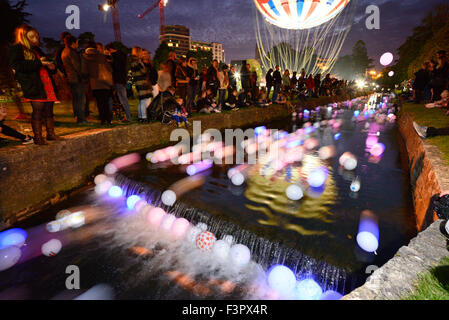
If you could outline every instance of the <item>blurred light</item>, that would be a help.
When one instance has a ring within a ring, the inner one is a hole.
[[[292,270],[285,266],[281,265],[277,265],[273,267],[268,271],[268,283],[270,287],[278,293],[284,296],[289,296],[295,287],[296,283],[296,277]]]
[[[390,71],[388,74],[389,77],[393,77],[395,73],[393,72],[395,71]]]
[[[291,200],[296,201],[301,199],[302,197],[303,199],[303,192],[300,186],[296,185],[297,184],[293,184],[289,186],[288,186],[286,190],[286,196]]]
[[[190,228],[190,222],[184,218],[180,218],[176,219],[171,227],[171,231],[174,236],[179,239],[183,238],[187,233],[189,228]]]
[[[250,260],[251,256],[251,255],[250,251],[248,247],[242,244],[236,244],[231,247],[230,252],[231,261],[234,265],[238,267],[242,267],[248,264]]]
[[[176,195],[174,191],[170,190],[165,190],[167,191],[164,191],[161,197],[162,202],[166,205],[168,206],[172,206],[176,201],[177,196]]]
[[[319,284],[314,281],[315,280],[308,278],[310,279],[305,279],[298,282],[296,286],[296,298],[300,300],[320,300],[320,297],[321,299],[323,293],[322,289]]]
[[[21,247],[25,242],[27,238],[27,234],[25,230],[18,228],[14,228],[1,232],[0,235],[0,249],[6,248],[6,247],[10,246],[14,246]]]
[[[15,265],[20,259],[22,254],[20,248],[19,248],[15,246],[10,246],[0,250],[0,272],[8,269]]]
[[[334,140],[339,140],[341,136],[341,133],[336,133],[334,136]]]
[[[42,253],[46,256],[52,257],[56,255],[60,252],[62,248],[62,244],[60,240],[56,239],[53,239],[43,244],[41,248]]]
[[[392,53],[388,52],[387,52],[383,54],[380,59],[380,63],[384,66],[386,66],[390,65],[393,61],[394,57]]]
[[[121,197],[123,193],[122,189],[118,186],[112,186],[109,190],[108,192],[109,196],[113,198],[117,198]]]
[[[209,159],[207,159],[193,164],[192,164],[187,167],[186,172],[189,176],[191,176],[204,171],[211,168],[213,165],[213,161]]]
[[[379,243],[379,230],[376,216],[370,211],[366,210],[362,212],[360,219],[358,232],[356,240],[359,246],[365,251],[370,253],[374,252],[378,249]]]
[[[139,196],[135,195],[132,195],[128,197],[126,202],[128,209],[133,210],[138,201],[142,200],[141,199]]]
[[[151,209],[150,209],[148,213],[147,218],[150,224],[155,227],[159,227],[162,221],[162,220],[166,214],[166,212],[162,209],[158,207],[156,207]]]
[[[308,184],[312,187],[318,188],[324,185],[328,177],[328,169],[325,167],[318,167],[320,168],[313,169],[309,174],[307,178]]]
[[[339,300],[344,296],[339,293],[335,291],[329,290],[325,292],[324,292],[322,296],[321,295],[321,300]]]

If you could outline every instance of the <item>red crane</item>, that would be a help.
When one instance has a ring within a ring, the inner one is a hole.
[[[115,41],[121,42],[121,30],[120,25],[119,14],[117,6],[117,2],[120,0],[107,0],[107,2],[106,3],[102,5],[98,5],[99,10],[107,12],[111,8],[113,24],[114,31]]]
[[[156,3],[141,14],[138,14],[138,18],[141,19],[152,11],[156,8],[159,7],[160,15],[160,33],[161,35],[164,34],[165,18],[164,8],[167,4],[168,0],[157,0]]]

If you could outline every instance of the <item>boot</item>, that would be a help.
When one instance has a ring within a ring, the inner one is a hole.
[[[32,119],[31,122],[34,135],[34,143],[37,145],[47,145],[47,144],[42,135],[42,122],[43,121],[39,120]]]
[[[56,135],[54,131],[54,118],[47,118],[46,117],[45,122],[47,133],[47,140],[51,141],[54,140],[61,140],[63,139],[57,136]]]

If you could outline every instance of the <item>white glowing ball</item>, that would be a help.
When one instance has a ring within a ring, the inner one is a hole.
[[[116,173],[118,169],[117,168],[114,164],[110,163],[106,165],[104,169],[104,172],[109,175],[112,175]]]
[[[353,192],[358,192],[360,190],[361,186],[360,180],[359,179],[355,179],[354,182],[353,180],[350,186],[350,190]]]
[[[276,265],[270,269],[268,276],[268,283],[271,288],[279,294],[287,296],[292,292],[296,285],[296,277],[292,270],[285,266],[281,265]]]
[[[366,231],[362,231],[357,234],[357,238],[356,239],[359,246],[364,250],[371,253],[376,251],[378,248],[379,244],[378,240],[375,235],[370,232]]]
[[[286,196],[291,200],[296,201],[301,199],[302,197],[303,199],[303,192],[300,186],[296,185],[297,184],[293,184],[289,186],[288,186],[286,190]]]
[[[191,226],[189,221],[184,218],[177,218],[173,223],[171,229],[171,233],[178,239],[185,237],[190,227]]]
[[[18,228],[12,228],[14,229],[9,229],[0,233],[0,249],[2,249],[9,246],[15,246],[20,247],[24,245],[27,238],[27,234],[25,230]]]
[[[230,180],[232,177],[237,171],[235,168],[232,168],[228,170],[227,175],[227,176]]]
[[[239,172],[237,172],[232,175],[231,180],[232,184],[237,185],[235,186],[239,186],[241,185],[245,182],[245,178],[243,174]]]
[[[85,216],[83,212],[81,211],[74,213],[67,218],[67,225],[74,229],[78,228],[84,225],[85,223]]]
[[[164,216],[161,223],[161,229],[165,230],[166,231],[170,231],[171,227],[172,228],[174,221],[175,223],[176,218],[175,216],[171,214],[168,214]]]
[[[108,180],[108,177],[107,176],[103,174],[101,174],[97,175],[94,179],[95,186],[96,185],[98,185],[103,183]]]
[[[343,165],[343,166],[346,170],[351,171],[355,169],[356,169],[358,163],[356,158],[354,157],[348,157],[350,158],[346,159]]]
[[[395,73],[393,72],[395,71],[390,71],[388,74],[389,77],[393,77]]]
[[[328,176],[326,171],[322,168],[316,168],[310,172],[307,178],[307,180],[310,186],[317,188],[318,188],[324,185],[326,181]]]
[[[242,244],[236,244],[231,247],[230,252],[230,257],[233,264],[238,267],[242,267],[248,264],[250,260],[251,256],[251,255],[250,251],[248,247]]]
[[[108,180],[104,182],[95,186],[94,190],[97,195],[103,195],[107,193],[112,186],[112,182]]]
[[[380,59],[380,63],[384,66],[386,66],[390,65],[393,61],[394,57],[392,53],[388,52],[387,52],[383,54]]]
[[[52,233],[59,232],[61,229],[61,223],[58,221],[52,221],[48,223],[47,222],[46,228],[48,232]]]
[[[150,224],[155,227],[159,227],[162,221],[162,220],[166,214],[166,212],[162,209],[157,207],[153,207],[155,208],[152,208],[148,211],[147,218]]]
[[[56,215],[56,219],[59,220],[60,220],[67,217],[71,215],[72,213],[71,211],[64,209],[66,210],[63,210],[59,211]]]
[[[161,199],[164,204],[168,206],[172,206],[176,201],[177,196],[176,195],[174,191],[170,190],[167,190],[163,192]]]
[[[21,257],[21,251],[18,247],[14,246],[9,246],[0,250],[0,271],[3,271],[8,269],[15,265],[19,260]]]
[[[221,261],[225,261],[229,258],[230,248],[231,248],[230,244],[226,241],[222,239],[217,241],[216,241],[212,249],[213,253],[217,259]]]
[[[62,248],[62,244],[60,240],[56,239],[53,239],[43,244],[41,248],[42,253],[46,256],[52,257],[56,255],[60,252]]]
[[[385,149],[385,145],[381,143],[375,143],[377,144],[373,145],[370,151],[370,153],[374,156],[380,156],[384,153]]]
[[[295,292],[296,290],[296,298],[299,300],[320,300],[323,294],[323,291],[319,284],[317,283],[312,279],[306,279],[299,281],[296,285]]]
[[[197,226],[193,226],[188,230],[186,239],[187,237],[188,242],[192,243],[196,242],[197,236],[204,231]]]
[[[154,153],[149,152],[151,153],[147,153],[145,157],[147,161],[151,161],[153,154]]]

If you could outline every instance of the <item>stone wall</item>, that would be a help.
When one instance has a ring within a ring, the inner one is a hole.
[[[94,129],[80,133],[66,136],[64,141],[50,142],[48,146],[23,146],[9,147],[0,149],[0,169],[5,166],[8,170],[0,170],[0,220],[7,220],[11,223],[23,219],[48,204],[52,204],[62,199],[69,192],[92,181],[95,170],[115,156],[168,143],[171,131],[176,127],[154,123],[144,125],[138,124],[108,129]],[[221,129],[243,127],[287,117],[289,113],[285,106],[274,105],[267,108],[257,108],[253,107],[227,113],[201,116],[190,119],[190,121],[200,120],[203,131],[209,128]],[[320,99],[318,103],[325,104],[345,100],[349,97],[342,97],[338,99],[332,98]],[[308,101],[307,107],[316,107],[318,101]],[[192,126],[188,129],[192,133]]]

